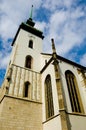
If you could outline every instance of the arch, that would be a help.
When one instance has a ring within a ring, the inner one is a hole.
[[[54,110],[53,101],[52,88],[51,80],[51,76],[49,74],[46,76],[45,83],[45,103],[46,113],[46,117],[47,119],[54,115]]]
[[[25,81],[24,88],[24,97],[28,97],[29,90],[30,84],[28,81],[26,83]]]
[[[28,48],[29,46],[29,48],[33,48],[33,40],[29,40]]]
[[[27,57],[26,55],[25,66],[26,67],[31,69],[32,67],[32,58],[29,54]]]
[[[68,69],[65,73],[66,81],[69,95],[71,105],[72,111],[73,112],[79,112],[79,113],[83,112],[83,109],[81,100],[79,91],[76,79],[75,75],[69,70]]]

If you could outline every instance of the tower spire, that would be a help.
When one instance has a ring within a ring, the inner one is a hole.
[[[27,24],[33,27],[34,27],[35,24],[32,19],[33,9],[33,4],[31,8],[30,16],[26,23]]]
[[[30,20],[32,20],[33,9],[33,5],[32,4],[30,15]]]

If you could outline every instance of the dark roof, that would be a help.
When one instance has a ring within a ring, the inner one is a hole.
[[[19,27],[14,39],[13,38],[12,46],[13,46],[18,34],[20,30],[20,29],[24,29],[24,30],[33,34],[43,39],[44,38],[43,34],[44,33],[40,31],[26,23],[22,23]]]
[[[57,59],[61,60],[65,62],[75,66],[81,69],[86,71],[86,67],[83,66],[77,63],[67,59],[61,56],[57,55]]]
[[[79,69],[84,70],[86,73],[86,67],[83,66],[79,64],[65,58],[61,56],[57,55],[57,59],[65,62],[69,64],[73,65]],[[41,71],[41,74],[51,62],[53,60],[52,55],[53,54],[44,53],[40,53],[43,55],[47,55],[51,56],[50,60],[48,61],[46,65],[45,65]]]

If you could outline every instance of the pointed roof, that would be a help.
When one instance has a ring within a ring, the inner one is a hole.
[[[52,62],[58,64],[59,62],[59,60],[74,66],[78,68],[76,69],[80,69],[83,70],[86,74],[86,67],[83,66],[79,64],[65,58],[61,56],[57,55],[55,46],[54,39],[51,39],[52,43],[52,54],[45,53],[41,53],[42,55],[46,55],[51,56],[50,60],[45,64],[40,72],[43,73],[44,71],[49,65],[53,60],[55,62]]]
[[[67,59],[59,55],[56,55],[57,60],[59,60],[74,66],[78,68],[79,69],[84,70],[82,71],[86,72],[86,67],[81,65],[77,63]],[[42,55],[46,55],[51,56],[50,60],[46,63],[40,72],[43,73],[44,71],[54,59],[53,58],[52,54],[45,53],[41,53]]]

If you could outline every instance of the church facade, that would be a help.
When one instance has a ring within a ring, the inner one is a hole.
[[[55,40],[51,39],[52,45],[52,54],[42,53],[42,42],[44,37],[42,32],[34,27],[35,23],[33,22],[32,18],[29,18],[26,23],[23,23],[20,25],[15,37],[12,43],[12,51],[9,64],[5,75],[4,81],[0,89],[0,130],[56,130],[86,130],[86,67],[80,65],[76,63],[57,55],[55,47],[54,41]]]

